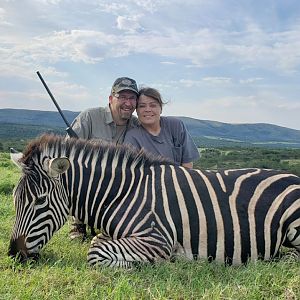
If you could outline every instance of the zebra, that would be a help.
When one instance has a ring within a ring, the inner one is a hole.
[[[13,193],[16,216],[11,237],[8,254],[21,260],[38,259],[40,250],[65,223],[69,215],[74,216],[85,223],[100,230],[99,234],[92,239],[87,258],[90,266],[113,266],[129,268],[140,263],[153,263],[171,259],[175,256],[183,256],[188,259],[205,259],[231,265],[238,265],[257,260],[270,260],[278,256],[281,246],[290,247],[300,251],[300,178],[293,174],[269,169],[250,168],[246,169],[211,170],[191,170],[174,164],[160,157],[154,157],[142,151],[137,152],[125,144],[116,146],[101,142],[70,139],[66,141],[63,137],[52,135],[43,135],[30,143],[24,153],[12,155],[22,170],[22,175]]]

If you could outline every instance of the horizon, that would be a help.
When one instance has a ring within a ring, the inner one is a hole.
[[[0,108],[24,109],[46,111],[57,111],[36,73],[40,72],[62,110],[82,111],[88,108],[107,105],[111,87],[116,78],[124,76],[135,78],[139,87],[150,86],[158,89],[167,103],[163,109],[163,115],[183,116],[191,118],[233,124],[253,124],[262,123],[300,130],[300,71],[300,2],[295,0],[284,1],[268,0],[223,1],[215,0],[188,0],[183,2],[179,0],[93,0],[89,1],[73,0],[71,6],[68,0],[7,0],[0,3]]]
[[[289,129],[299,131],[300,133],[300,130],[298,129],[288,127],[275,124],[262,122],[250,123],[239,123],[223,122],[215,120],[203,119],[196,118],[183,115],[177,115],[173,117],[183,118],[187,118],[196,120],[200,121],[209,122],[214,122],[223,124],[234,125],[256,125],[260,124],[267,125],[275,126]],[[4,109],[13,110],[26,110],[44,112],[50,112],[57,113],[59,117],[59,118],[63,119],[62,118],[57,110],[45,110],[31,109],[15,108],[11,108],[7,107],[5,108],[0,108],[0,110],[6,110]],[[80,111],[75,111],[62,109],[63,112],[80,113]],[[73,120],[68,120],[70,124]],[[134,115],[136,115],[135,112]]]

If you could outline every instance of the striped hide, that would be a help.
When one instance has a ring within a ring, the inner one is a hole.
[[[273,170],[259,169],[244,169],[209,171],[201,170],[190,170],[173,164],[161,158],[155,158],[143,152],[136,152],[128,147],[74,139],[66,140],[60,136],[44,135],[30,144],[17,162],[22,169],[22,176],[14,192],[16,215],[8,253],[23,260],[30,258],[37,258],[40,251],[56,231],[62,227],[70,215],[102,231],[92,241],[88,256],[88,264],[113,266],[130,267],[137,262],[155,262],[167,259],[177,255],[182,255],[189,259],[204,258],[230,264],[239,264],[260,259],[269,260],[277,256],[282,245],[300,250],[300,178],[295,175]]]

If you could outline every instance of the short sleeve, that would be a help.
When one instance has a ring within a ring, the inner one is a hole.
[[[80,113],[74,120],[71,125],[72,128],[79,138],[89,139],[91,130],[90,128],[91,126],[91,122],[89,114],[85,110],[85,112]]]
[[[199,159],[200,155],[198,149],[189,133],[184,124],[180,119],[174,118],[170,118],[170,123],[169,125],[172,133],[174,146],[174,150],[176,150],[181,156],[181,164],[191,162]]]

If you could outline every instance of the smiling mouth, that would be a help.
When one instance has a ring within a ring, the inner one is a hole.
[[[123,108],[125,107],[121,108],[121,110],[128,112],[134,110],[131,108]]]

